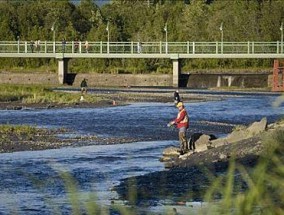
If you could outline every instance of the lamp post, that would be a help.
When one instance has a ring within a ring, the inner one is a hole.
[[[223,55],[223,22],[222,22],[219,29],[220,29],[221,35],[221,52]]]
[[[55,40],[55,25],[57,21],[58,20],[55,20],[51,28],[51,30],[53,33],[53,51],[55,54],[55,49],[56,45]]]
[[[17,43],[18,53],[20,53],[20,36],[17,36]]]
[[[164,29],[166,38],[166,55],[168,52],[168,40],[167,35],[168,37],[167,33],[168,35],[167,24],[166,22]]]
[[[283,22],[282,22],[280,27],[281,35],[281,53],[283,53]]]
[[[109,51],[110,46],[109,48],[110,37],[109,26],[109,20],[107,24],[106,30],[108,34],[107,37],[108,37],[107,48],[107,53],[109,53],[110,49]]]

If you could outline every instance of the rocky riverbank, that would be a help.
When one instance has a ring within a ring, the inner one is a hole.
[[[264,144],[265,138],[275,132],[279,132],[283,137],[284,129],[284,123],[283,121],[268,125],[266,120],[264,119],[260,122],[253,123],[251,126],[236,129],[226,137],[211,141],[207,137],[207,142],[198,143],[196,140],[196,146],[197,152],[200,148],[205,149],[196,153],[190,152],[182,156],[177,152],[179,148],[172,148],[165,149],[161,160],[169,170],[158,172],[136,177],[128,178],[122,181],[121,184],[114,188],[119,194],[122,199],[130,201],[130,203],[140,205],[157,205],[158,202],[169,201],[174,205],[184,205],[188,202],[197,201],[204,201],[204,197],[209,188],[218,176],[226,174],[231,161],[234,160],[238,165],[242,165],[248,172],[256,166],[261,156],[268,148]],[[237,184],[235,192],[237,193],[248,188],[248,184],[244,180],[241,174],[235,174],[235,180]],[[128,193],[135,187],[137,199],[134,203]],[[202,144],[207,145],[206,149],[202,146],[197,145]],[[221,198],[218,194],[215,198]],[[273,136],[268,137],[273,139]]]

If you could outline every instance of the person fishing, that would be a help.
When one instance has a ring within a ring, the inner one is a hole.
[[[188,145],[187,141],[186,132],[189,126],[189,118],[186,110],[183,103],[182,102],[178,102],[176,106],[177,107],[179,112],[178,113],[176,119],[175,119],[168,123],[168,127],[175,125],[179,130],[179,134],[180,150],[180,154],[182,155],[188,151]]]
[[[180,95],[179,97],[179,92],[177,89],[174,93],[174,102],[176,106],[179,102],[181,102]]]

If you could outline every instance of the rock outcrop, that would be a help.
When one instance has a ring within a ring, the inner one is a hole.
[[[262,153],[267,149],[263,141],[268,140],[262,136],[270,138],[270,135],[277,134],[284,132],[284,121],[268,125],[266,131],[259,130],[259,132],[254,132],[252,138],[248,128],[238,126],[234,131],[241,130],[246,134],[243,140],[224,144],[214,148],[207,145],[208,150],[195,153],[190,152],[180,156],[178,154],[178,148],[175,147],[165,150],[164,156],[171,155],[173,159],[165,162],[165,167],[170,169],[162,171],[155,172],[131,178],[135,183],[136,193],[139,200],[136,204],[142,204],[150,202],[155,204],[155,201],[162,199],[168,200],[170,196],[178,206],[179,202],[195,201],[202,202],[206,193],[212,185],[216,181],[216,177],[226,175],[228,169],[230,165],[230,160],[233,159],[238,166],[243,166],[248,171],[256,166]],[[114,189],[126,200],[129,196],[129,190],[133,189],[133,185],[127,177]],[[242,177],[245,175],[237,173],[234,177],[234,184],[238,186],[234,187],[234,192],[238,192],[235,188],[242,192],[246,189],[247,179]],[[221,138],[224,140],[234,141],[237,139]],[[256,125],[253,122],[253,127]],[[209,140],[209,143],[214,140]]]
[[[249,144],[253,139],[259,143],[258,138],[254,138],[268,129],[273,129],[278,128],[282,126],[284,127],[284,123],[275,123],[271,125],[267,125],[267,119],[263,118],[261,121],[252,123],[249,127],[242,126],[238,126],[229,134],[226,137],[217,139],[211,138],[215,135],[198,134],[199,138],[195,140],[195,150],[187,153],[183,155],[179,155],[179,149],[175,147],[171,147],[164,150],[163,157],[159,160],[165,163],[165,167],[170,168],[180,161],[185,160],[189,158],[194,154],[202,152],[223,146],[230,145],[234,143],[237,143],[241,141],[245,142],[246,139]],[[232,156],[229,151],[228,153],[217,153],[215,161],[218,161],[226,159]],[[256,146],[257,150],[260,149]]]
[[[249,127],[239,126],[234,129],[227,137],[214,140],[209,143],[212,149],[220,146],[229,144],[243,140],[254,136],[260,133],[265,131],[267,128],[267,120],[268,119],[264,118],[259,122],[256,122],[252,123]]]

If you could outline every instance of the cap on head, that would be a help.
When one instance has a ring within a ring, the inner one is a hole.
[[[176,106],[177,107],[182,107],[183,105],[183,103],[182,102],[178,102]]]

